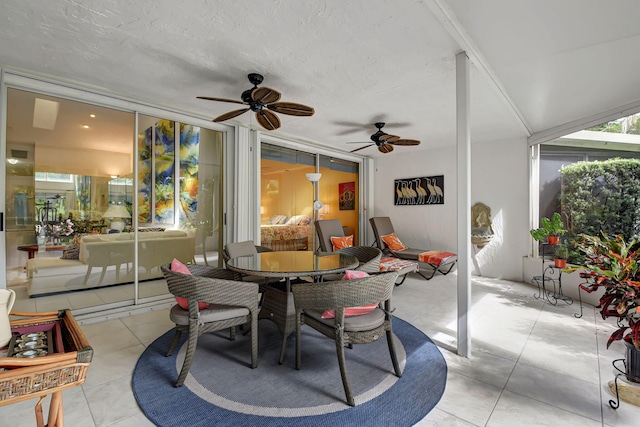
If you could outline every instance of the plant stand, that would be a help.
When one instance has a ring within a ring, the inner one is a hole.
[[[620,395],[626,401],[637,406],[640,406],[640,384],[631,384],[634,383],[640,383],[640,378],[628,373],[626,367],[626,360],[622,358],[613,361],[612,364],[615,370],[618,371],[612,384],[610,381],[609,385],[610,389],[615,396],[615,402],[613,399],[609,400],[609,404],[613,409],[617,409],[620,404]],[[627,381],[621,391],[618,380],[622,375]]]
[[[573,298],[564,295],[562,289],[562,270],[555,267],[553,263],[553,259],[551,259],[551,264],[549,264],[549,259],[546,258],[546,250],[548,246],[554,246],[546,243],[542,243],[542,254],[541,258],[542,266],[542,276],[533,276],[533,282],[538,286],[538,293],[533,295],[536,298],[545,300],[553,305],[557,305],[558,301],[562,301],[569,305],[573,303]],[[554,277],[556,269],[558,272],[558,276]]]

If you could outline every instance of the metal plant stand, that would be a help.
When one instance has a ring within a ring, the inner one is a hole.
[[[613,399],[609,400],[609,404],[613,409],[617,409],[620,404],[620,400],[618,384],[618,378],[623,375],[628,381],[636,383],[640,383],[640,378],[627,372],[626,361],[623,357],[622,359],[617,359],[612,362],[613,367],[618,371],[618,375],[617,373],[614,380],[615,388],[615,394],[616,400],[614,401]],[[622,368],[619,366],[622,365]],[[637,385],[640,387],[640,384]]]
[[[573,303],[573,299],[571,297],[563,295],[562,286],[562,269],[557,268],[554,264],[548,264],[549,260],[546,257],[546,250],[548,246],[554,246],[546,243],[542,243],[542,254],[541,258],[542,266],[542,276],[533,276],[533,282],[538,286],[538,293],[533,295],[536,298],[545,300],[553,305],[557,305],[558,301],[562,301],[569,305]],[[557,277],[554,277],[556,269],[558,273]]]

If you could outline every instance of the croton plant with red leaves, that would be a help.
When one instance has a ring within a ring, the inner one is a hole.
[[[586,283],[580,285],[581,290],[590,293],[604,287],[604,292],[599,301],[598,307],[603,319],[613,317],[617,319],[618,329],[611,334],[607,343],[607,349],[612,342],[623,339],[632,343],[640,352],[640,243],[636,237],[627,241],[620,235],[609,237],[603,234],[601,237],[585,235],[581,235],[581,241],[578,245],[578,249],[585,254],[585,262],[583,266],[567,268],[566,272],[581,271],[580,276],[586,279]]]

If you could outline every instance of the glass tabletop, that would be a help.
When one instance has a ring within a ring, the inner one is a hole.
[[[258,275],[283,277],[297,275],[302,275],[325,274],[344,271],[358,266],[358,260],[353,256],[336,253],[317,253],[310,251],[275,251],[273,252],[264,252],[253,255],[234,258],[227,262],[227,267],[232,270]]]

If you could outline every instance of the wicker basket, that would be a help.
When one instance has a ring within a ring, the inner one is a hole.
[[[19,333],[30,330],[35,331],[39,329],[44,330],[54,328],[54,334],[57,344],[55,352],[40,357],[32,358],[0,357],[0,406],[18,402],[36,397],[41,397],[83,384],[86,378],[87,371],[93,355],[93,351],[69,310],[62,310],[58,312],[34,313],[10,313],[20,319],[11,321],[12,331]]]

